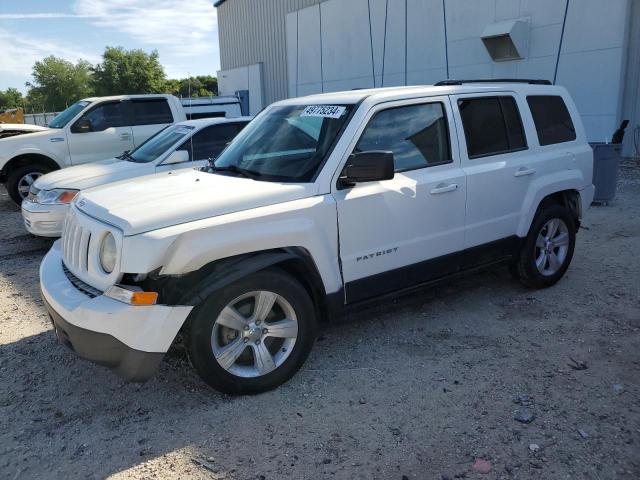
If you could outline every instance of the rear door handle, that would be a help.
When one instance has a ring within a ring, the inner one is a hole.
[[[446,185],[444,184],[440,184],[435,188],[431,189],[430,192],[432,194],[438,194],[450,192],[457,190],[458,186],[458,184],[450,184]]]
[[[525,176],[534,174],[536,171],[535,169],[531,168],[521,168],[515,172],[514,176],[517,177]]]
[[[120,136],[120,140],[125,141],[125,140],[129,140],[131,137],[132,136],[128,133],[121,133]]]

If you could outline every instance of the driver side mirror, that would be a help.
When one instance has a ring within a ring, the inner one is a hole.
[[[372,151],[353,153],[349,158],[340,178],[341,181],[344,186],[352,186],[357,183],[364,182],[387,180],[394,178],[394,156],[392,151]]]
[[[182,163],[189,161],[189,155],[188,151],[184,150],[174,150],[161,164],[166,165]]]
[[[82,118],[77,121],[73,127],[73,133],[85,133],[92,132],[93,130],[93,126],[91,121],[87,118]]]

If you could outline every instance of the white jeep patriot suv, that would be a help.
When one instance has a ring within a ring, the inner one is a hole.
[[[285,100],[269,106],[238,135],[207,170],[164,173],[90,189],[78,195],[66,219],[62,237],[45,257],[40,270],[42,295],[60,341],[85,358],[110,367],[129,380],[148,380],[180,331],[188,356],[197,371],[210,386],[228,393],[256,393],[276,387],[290,378],[302,365],[313,346],[317,321],[335,319],[345,308],[431,282],[471,268],[504,261],[528,287],[550,287],[562,277],[570,263],[581,216],[592,200],[592,155],[576,108],[566,90],[543,81],[446,82],[430,86],[389,88],[332,93]]]

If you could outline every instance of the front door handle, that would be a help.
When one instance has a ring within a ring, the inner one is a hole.
[[[517,177],[525,176],[534,174],[536,171],[535,169],[531,168],[521,168],[515,172],[514,176]]]
[[[434,188],[430,190],[431,195],[432,194],[438,194],[450,192],[457,190],[458,186],[458,184],[439,184]]]
[[[129,133],[121,133],[120,136],[120,140],[125,141],[126,141],[130,140],[131,136]]]

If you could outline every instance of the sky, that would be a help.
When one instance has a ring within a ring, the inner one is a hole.
[[[183,78],[192,75],[215,75],[220,66],[219,59],[216,10],[213,6],[213,0],[0,0],[0,91],[12,86],[26,93],[25,82],[30,81],[33,63],[51,54],[73,62],[83,58],[94,64],[99,62],[105,46],[121,46],[127,49],[140,48],[147,52],[157,50],[168,78]]]

